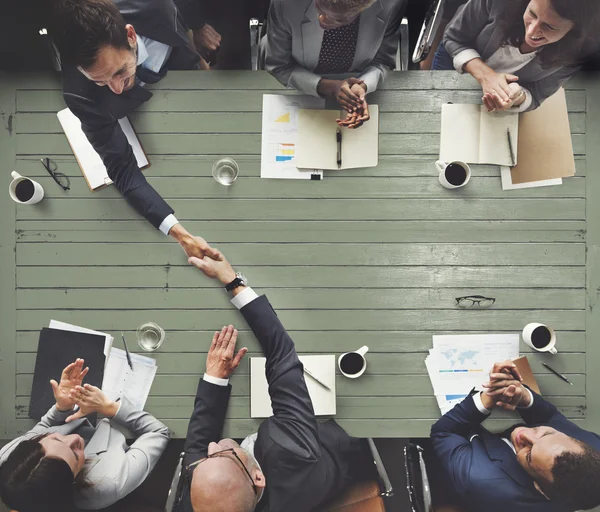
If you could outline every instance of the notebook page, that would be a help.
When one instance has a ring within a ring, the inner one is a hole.
[[[125,351],[114,347],[111,352],[105,368],[102,389],[111,400],[115,400],[118,398],[126,397],[133,405],[136,410],[143,410],[149,394],[157,369],[154,359],[136,354],[130,354],[134,370],[132,371],[128,364]]]
[[[480,105],[470,104],[443,104],[442,109],[441,138],[440,145],[440,160],[445,162],[458,161],[469,163],[479,163]]]
[[[497,165],[512,166],[512,159],[508,139],[507,131],[510,130],[515,160],[517,157],[518,136],[519,124],[519,115],[514,113],[496,112],[498,113],[489,113],[485,106],[481,106],[481,119],[479,141],[479,163]]]
[[[299,132],[296,164],[298,168],[317,169],[325,169],[329,170],[338,169],[337,162],[337,120],[340,114],[338,110],[310,110],[300,109],[299,114]]]
[[[357,129],[342,128],[342,136],[343,146],[342,157],[342,169],[373,167],[377,166],[378,162],[379,148],[379,112],[378,105],[369,105],[370,120]],[[344,118],[349,114],[344,112]]]

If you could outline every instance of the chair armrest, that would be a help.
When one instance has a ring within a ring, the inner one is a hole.
[[[367,438],[367,442],[374,460],[376,468],[381,484],[383,490],[381,494],[386,497],[390,497],[394,495],[394,490],[380,455],[372,438]]]
[[[412,58],[413,63],[417,63],[426,59],[432,48],[432,46],[441,23],[443,15],[445,0],[434,0],[431,5],[429,10],[425,18]]]
[[[165,506],[165,512],[176,512],[179,506],[183,489],[182,481],[183,467],[183,463],[185,452],[182,452],[179,457],[174,473],[170,489],[169,490]]]
[[[405,16],[401,21],[398,49],[396,55],[396,70],[404,71],[408,70],[409,56],[409,47],[410,43],[409,38],[409,27],[408,20]]]

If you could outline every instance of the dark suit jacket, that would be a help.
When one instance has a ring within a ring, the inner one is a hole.
[[[266,373],[274,415],[263,422],[259,428],[254,454],[266,477],[266,491],[256,510],[274,512],[310,512],[339,494],[356,479],[360,464],[365,465],[359,439],[349,437],[333,419],[325,423],[317,423],[304,379],[302,364],[298,358],[294,345],[265,296],[261,296],[240,310],[259,341],[266,357]],[[209,443],[220,439],[231,387],[218,386],[201,380],[199,386],[184,448],[186,465],[206,456]],[[192,511],[187,494],[184,498],[183,511]]]
[[[105,164],[109,176],[128,203],[157,228],[173,210],[148,183],[138,167],[132,150],[117,120],[126,116],[152,97],[152,93],[139,85],[117,96],[107,86],[100,87],[89,80],[75,68],[66,68],[63,73],[63,94],[66,104],[81,121],[84,133]],[[114,0],[126,22],[133,25],[139,35],[161,42],[174,48],[164,70],[159,74],[144,70],[137,70],[144,73],[143,81],[154,83],[164,77],[167,69],[196,69],[199,57],[189,46],[187,34],[188,27],[178,6],[171,0]],[[192,1],[199,4],[200,0],[181,0],[181,5],[186,12],[191,12]]]
[[[489,432],[481,426],[482,421],[488,417],[478,410],[472,397],[468,397],[437,421],[431,429],[431,438],[435,453],[441,464],[443,471],[466,507],[471,511],[502,512],[570,512],[568,508],[548,500],[534,488],[534,481],[519,464],[513,451],[499,436]],[[600,437],[593,433],[583,430],[570,421],[551,404],[532,391],[534,402],[531,408],[518,410],[528,427],[549,426],[574,438],[587,443],[600,450]]]

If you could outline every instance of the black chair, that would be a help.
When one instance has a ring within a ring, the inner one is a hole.
[[[431,4],[422,26],[421,30],[412,58],[413,63],[418,63],[426,59],[432,49],[433,43],[441,23],[443,15],[445,0],[434,0]]]
[[[404,455],[406,474],[407,488],[412,510],[412,512],[433,512],[430,488],[422,447],[415,443],[409,442],[404,448]]]

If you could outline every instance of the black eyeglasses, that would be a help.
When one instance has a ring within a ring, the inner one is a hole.
[[[255,495],[259,494],[258,493],[258,489],[254,483],[254,480],[243,461],[241,459],[237,454],[234,448],[229,448],[214,453],[206,457],[188,465],[186,469],[190,483],[191,481],[191,469],[212,458],[215,458],[223,456],[223,454],[232,454],[237,460],[241,465],[245,472],[248,476],[251,482]]]
[[[467,296],[455,298],[456,303],[459,307],[464,308],[478,307],[483,308],[492,306],[495,302],[496,298],[490,298],[479,295],[473,295],[471,296]]]
[[[70,190],[70,180],[65,174],[57,172],[57,165],[54,161],[49,158],[40,159],[40,160],[45,168],[52,177],[57,184],[65,191]]]

